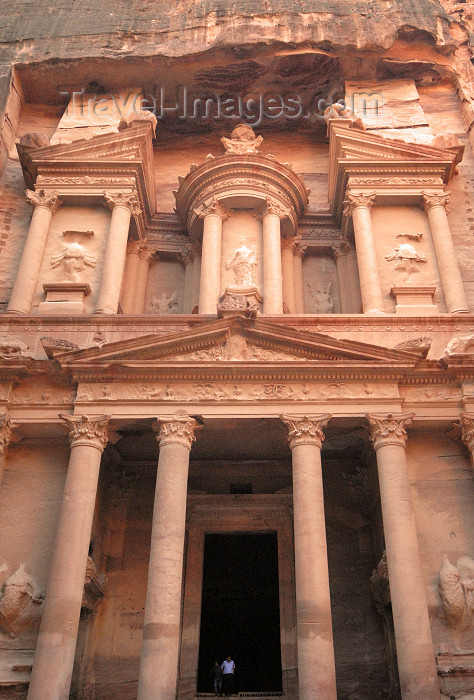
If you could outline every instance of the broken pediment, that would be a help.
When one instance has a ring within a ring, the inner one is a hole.
[[[134,375],[161,369],[168,371],[171,365],[189,369],[206,367],[206,372],[219,368],[255,367],[259,369],[274,365],[289,367],[294,366],[336,368],[404,368],[413,367],[419,359],[419,353],[403,350],[395,350],[353,341],[337,339],[323,334],[306,332],[258,319],[247,318],[243,315],[195,325],[191,329],[168,335],[149,335],[86,349],[66,350],[58,345],[53,351],[54,357],[64,370],[69,370],[76,376],[91,376],[95,371],[117,376],[125,371]]]

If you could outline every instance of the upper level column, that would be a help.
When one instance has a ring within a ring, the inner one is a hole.
[[[34,210],[19,266],[6,313],[17,314],[26,314],[30,313],[34,294],[43,257],[52,217],[54,213],[62,203],[57,192],[46,192],[42,190],[34,191],[26,190],[27,198]]]
[[[263,250],[263,312],[270,314],[283,314],[282,255],[281,248],[281,238],[280,223],[282,219],[289,216],[290,211],[268,198],[262,216]]]
[[[282,238],[281,243],[282,273],[283,297],[283,301],[289,312],[293,314],[297,312],[296,307],[295,276],[295,267],[293,257],[294,257],[295,239],[294,237],[292,238]]]
[[[304,314],[305,312],[304,290],[303,269],[303,259],[307,249],[306,245],[302,244],[298,238],[294,247],[293,252],[294,275],[295,287],[295,300],[296,308],[295,310],[297,314]]]
[[[13,432],[13,427],[11,423],[10,418],[7,414],[3,414],[0,418],[0,487],[1,487],[5,463],[6,451],[11,441],[12,436]]]
[[[450,197],[450,192],[435,193],[437,192],[422,192],[424,205],[428,218],[440,276],[448,312],[453,314],[469,312],[469,309],[455,251],[446,210]]]
[[[196,213],[203,221],[203,230],[199,306],[199,314],[216,314],[219,300],[222,236],[222,225],[228,216],[228,211],[214,198],[210,204],[202,205]]]
[[[398,669],[403,700],[434,700],[440,697],[424,583],[405,455],[406,428],[415,414],[366,414],[371,427],[371,439],[376,453],[392,609],[398,661]]]
[[[384,307],[376,254],[375,245],[372,227],[371,210],[375,201],[376,193],[361,194],[347,191],[345,202],[345,213],[352,216],[359,274],[362,301],[363,313],[368,314],[384,314]]]
[[[135,192],[126,193],[118,192],[104,192],[103,195],[112,213],[105,252],[99,293],[94,314],[117,314],[122,282],[131,217],[140,214],[139,203]]]

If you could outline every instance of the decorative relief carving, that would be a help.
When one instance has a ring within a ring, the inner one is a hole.
[[[440,206],[446,208],[450,200],[451,194],[450,192],[436,193],[429,192],[427,191],[423,191],[422,194],[425,211],[428,212],[432,207],[436,206]]]
[[[108,206],[111,210],[118,206],[124,207],[130,211],[133,216],[139,216],[141,213],[141,208],[135,189],[131,192],[126,193],[122,192],[116,192],[104,191],[103,194],[105,200]]]
[[[299,445],[314,445],[320,448],[325,438],[323,430],[331,418],[331,414],[322,414],[324,415],[312,416],[296,417],[288,415],[281,415],[280,417],[287,427],[289,431],[288,438],[289,445],[292,450]]]
[[[32,357],[31,353],[28,350],[28,346],[23,342],[17,338],[3,336],[0,339],[0,358],[5,359],[16,359],[20,357]]]
[[[0,416],[0,457],[4,454],[10,443],[12,438],[13,430],[13,426],[11,422],[9,414],[4,414]]]
[[[225,265],[225,269],[232,269],[237,287],[242,288],[253,287],[255,284],[256,271],[257,265],[257,256],[256,252],[250,249],[246,245],[241,245],[228,260]]]
[[[345,197],[343,214],[347,216],[352,215],[355,209],[361,207],[371,210],[375,202],[376,196],[376,192],[366,193],[355,193],[349,190],[348,190]]]
[[[464,335],[457,335],[450,339],[447,344],[444,352],[443,357],[448,358],[454,355],[474,354],[474,334],[466,334]]]
[[[410,387],[404,386],[400,386],[400,396],[405,400],[409,400],[410,402],[445,401],[459,401],[461,398],[461,389],[458,387],[443,386],[439,387],[427,385],[429,386]]]
[[[42,603],[44,594],[38,587],[34,578],[25,571],[25,565],[21,564],[15,572],[4,582],[2,593],[0,600],[0,626],[8,632],[11,638],[15,638],[18,630],[22,623],[27,623],[31,617],[32,610],[31,609],[33,605],[38,605]]]
[[[190,450],[193,443],[196,439],[195,434],[197,423],[194,419],[188,416],[173,416],[175,417],[159,419],[152,427],[158,434],[156,437],[161,447],[171,444],[178,444]]]
[[[230,155],[235,154],[241,155],[244,154],[257,154],[259,145],[262,143],[264,137],[260,136],[256,137],[254,131],[249,125],[243,124],[238,124],[232,132],[230,139],[223,137],[222,136],[221,141],[226,149],[226,153]]]
[[[351,246],[345,238],[340,238],[337,242],[332,244],[331,247],[333,253],[336,260],[343,257],[347,256],[351,250]]]
[[[401,342],[394,346],[395,349],[411,349],[423,351],[422,357],[426,357],[427,355],[432,343],[432,337],[423,336],[421,337],[411,339]]]
[[[327,124],[328,124],[330,120],[340,120],[349,122],[351,127],[360,129],[365,131],[365,127],[361,118],[356,116],[351,110],[344,105],[338,102],[336,102],[329,106],[324,112],[324,118]]]
[[[51,267],[54,268],[61,266],[66,274],[74,281],[79,281],[79,274],[85,270],[86,266],[93,268],[97,265],[97,257],[88,254],[86,248],[77,242],[64,244],[60,254],[51,257]]]
[[[307,290],[307,294],[311,301],[310,304],[310,312],[318,314],[333,313],[334,311],[335,303],[332,294],[332,282],[325,288],[320,286],[315,289],[314,290],[308,282],[305,285]]]
[[[61,184],[96,185],[116,185],[125,187],[130,186],[135,184],[135,177],[111,177],[91,176],[87,175],[81,176],[62,176],[60,177],[39,175],[36,180],[37,184]]]
[[[408,177],[387,175],[386,177],[380,177],[376,178],[372,177],[349,177],[349,186],[362,186],[383,185],[387,186],[398,185],[442,185],[444,181],[439,177]]]
[[[370,589],[377,611],[380,615],[384,616],[386,612],[386,608],[391,602],[390,593],[389,578],[386,554],[384,550],[382,557],[373,573],[370,579]]]
[[[46,207],[54,214],[62,203],[57,192],[56,191],[46,192],[43,188],[36,191],[26,190],[26,197],[32,207],[35,208],[38,206]]]
[[[461,430],[461,438],[463,442],[471,452],[474,452],[474,414],[470,414],[466,412],[462,412],[459,426]]]
[[[108,441],[108,424],[111,416],[104,415],[88,417],[84,415],[80,416],[68,415],[60,414],[60,418],[65,421],[70,430],[69,437],[71,448],[78,446],[90,446],[99,449],[102,453]]]
[[[426,254],[418,254],[414,246],[408,243],[402,243],[395,247],[394,251],[384,257],[388,261],[396,261],[394,269],[406,272],[407,274],[420,272],[415,263],[427,263],[427,258]]]
[[[423,233],[421,232],[417,232],[419,233],[403,233],[397,234],[396,238],[400,238],[405,237],[414,240],[419,241],[423,238]]]
[[[241,311],[255,313],[260,310],[263,299],[256,288],[252,286],[251,287],[243,288],[235,292],[233,288],[227,288],[220,299],[217,307],[218,315],[221,316],[225,315],[226,311],[240,310]]]
[[[387,445],[396,445],[405,447],[407,437],[406,428],[412,421],[415,413],[403,414],[394,416],[392,413],[384,414],[377,414],[367,413],[366,416],[371,428],[371,433],[370,438],[374,446],[375,450]]]
[[[447,625],[457,631],[463,631],[471,626],[474,616],[474,560],[467,556],[463,556],[458,559],[456,567],[451,564],[448,557],[444,555],[438,578],[438,588],[445,620]]]
[[[158,297],[150,302],[151,307],[153,308],[156,313],[160,314],[175,313],[178,305],[178,294],[176,291],[168,295],[165,291]]]

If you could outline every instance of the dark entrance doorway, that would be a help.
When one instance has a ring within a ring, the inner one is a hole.
[[[216,660],[220,663],[230,654],[236,665],[234,691],[282,691],[279,596],[277,533],[259,534],[234,534],[210,534],[205,537],[201,622],[198,679],[198,692],[213,692],[213,677],[210,671]]]

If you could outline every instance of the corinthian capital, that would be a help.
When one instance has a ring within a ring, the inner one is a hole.
[[[108,424],[111,417],[107,415],[87,416],[80,416],[60,414],[60,418],[66,422],[67,426],[70,430],[69,437],[71,448],[78,446],[88,446],[98,448],[102,453],[108,441]]]
[[[424,208],[427,213],[432,207],[439,206],[446,208],[450,200],[451,194],[450,192],[443,192],[439,193],[426,191],[423,191],[422,193]]]
[[[11,441],[12,436],[13,432],[13,427],[8,414],[0,415],[0,457],[4,454]]]
[[[376,192],[366,193],[355,193],[349,190],[348,189],[344,202],[344,215],[352,215],[355,209],[360,208],[365,208],[370,211],[374,204],[376,196]]]
[[[39,206],[47,208],[54,214],[63,202],[60,199],[57,191],[46,192],[43,188],[36,191],[26,190],[26,197],[33,209]]]
[[[461,418],[459,422],[459,426],[461,429],[461,438],[463,442],[468,448],[472,453],[474,450],[474,414],[463,412],[461,414]]]
[[[371,433],[370,438],[376,451],[380,447],[387,445],[397,445],[405,447],[407,437],[406,428],[412,421],[415,413],[395,415],[391,413],[387,414],[375,414],[367,413],[366,416],[371,428]]]
[[[336,260],[343,257],[347,256],[351,249],[351,248],[347,240],[341,237],[336,243],[332,244],[331,248],[333,253]]]
[[[273,215],[277,216],[281,220],[290,216],[291,211],[289,207],[286,207],[272,198],[267,198],[265,207],[262,214],[262,218],[268,215]]]
[[[120,192],[114,192],[104,191],[103,195],[108,206],[112,210],[116,207],[120,206],[129,210],[133,216],[138,216],[142,212],[136,191],[126,193]]]
[[[320,448],[324,439],[323,429],[327,424],[331,418],[331,414],[320,414],[322,415],[298,417],[287,415],[281,415],[280,418],[288,428],[288,441],[291,449],[297,446],[306,444],[315,445]]]
[[[156,438],[159,443],[160,447],[171,444],[178,444],[190,450],[192,445],[196,440],[195,431],[197,425],[196,420],[186,415],[178,416],[167,417],[160,419],[153,425],[153,429],[158,433]]]
[[[202,203],[201,205],[194,210],[195,215],[200,218],[204,218],[209,215],[215,215],[220,217],[224,222],[229,216],[231,212],[220,204],[216,197],[213,197],[211,201]]]

